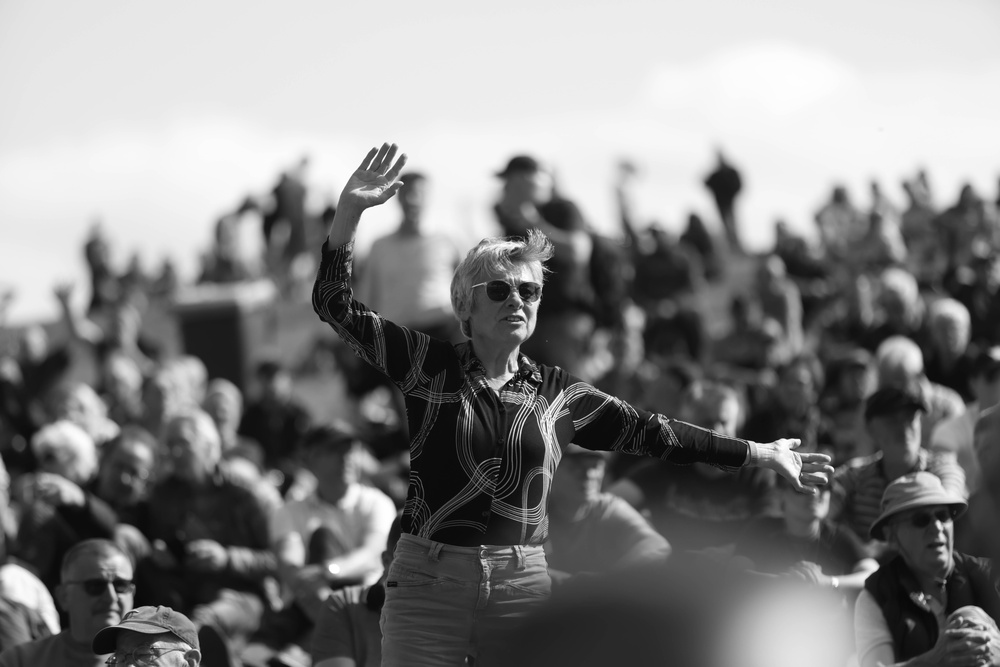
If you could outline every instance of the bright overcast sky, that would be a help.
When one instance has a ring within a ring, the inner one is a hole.
[[[628,156],[642,167],[639,205],[644,217],[676,229],[690,209],[715,219],[700,184],[719,145],[744,172],[746,188],[740,207],[744,236],[756,249],[768,245],[777,216],[810,233],[811,216],[836,180],[847,184],[858,204],[868,204],[868,181],[877,177],[897,204],[903,204],[899,180],[926,166],[940,203],[951,201],[964,180],[995,199],[1000,168],[1000,5],[996,0],[791,0],[611,1],[402,2],[181,0],[168,3],[98,0],[1,0],[0,5],[0,287],[16,287],[13,321],[53,315],[52,283],[86,278],[81,246],[95,218],[112,234],[114,260],[121,265],[137,250],[151,269],[172,254],[186,278],[192,275],[217,217],[251,193],[265,193],[280,171],[308,153],[314,206],[333,196],[369,146],[395,140],[433,180],[434,224],[471,242],[492,231],[489,208],[498,186],[492,175],[514,153],[529,152],[554,165],[564,190],[598,229],[614,229],[612,186],[616,160]],[[361,230],[361,245],[393,226],[396,210],[390,205]]]

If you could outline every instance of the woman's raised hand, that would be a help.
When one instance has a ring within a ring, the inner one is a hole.
[[[379,149],[372,148],[350,178],[342,191],[337,209],[344,207],[352,208],[359,212],[370,207],[379,205],[393,197],[403,183],[397,179],[407,160],[406,154],[399,154],[397,159],[398,148],[396,144],[384,143]]]

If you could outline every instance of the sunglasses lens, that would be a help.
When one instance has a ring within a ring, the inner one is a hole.
[[[496,280],[486,283],[486,291],[488,298],[495,302],[501,302],[506,300],[510,293],[510,285],[505,282]]]
[[[528,302],[534,302],[540,297],[541,291],[541,286],[535,283],[526,282],[519,285],[518,290],[521,299]]]
[[[82,582],[82,586],[87,594],[93,597],[101,596],[107,589],[109,583],[112,585],[116,594],[122,595],[131,593],[134,589],[134,585],[132,581],[123,579],[116,579],[110,582],[103,579],[93,579]]]
[[[912,517],[911,522],[914,527],[919,529],[926,528],[933,520],[943,524],[952,520],[953,516],[950,510],[942,509],[931,513],[923,513],[917,514]]]

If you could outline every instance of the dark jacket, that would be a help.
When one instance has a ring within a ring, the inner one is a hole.
[[[880,606],[892,635],[896,661],[908,660],[932,649],[938,638],[938,628],[934,613],[924,601],[915,576],[898,555],[866,579],[865,586]],[[947,603],[944,613],[948,614],[966,605],[977,605],[1000,624],[1000,597],[994,583],[989,559],[969,556],[955,552],[954,557],[954,568],[946,583]]]

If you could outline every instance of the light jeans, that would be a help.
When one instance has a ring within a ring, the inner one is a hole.
[[[381,617],[383,667],[458,667],[464,664],[466,656],[473,656],[476,667],[492,667],[505,664],[504,655],[511,648],[509,636],[521,626],[523,618],[550,595],[551,583],[542,546],[500,546],[458,547],[404,534],[397,545],[386,583],[386,598]]]

